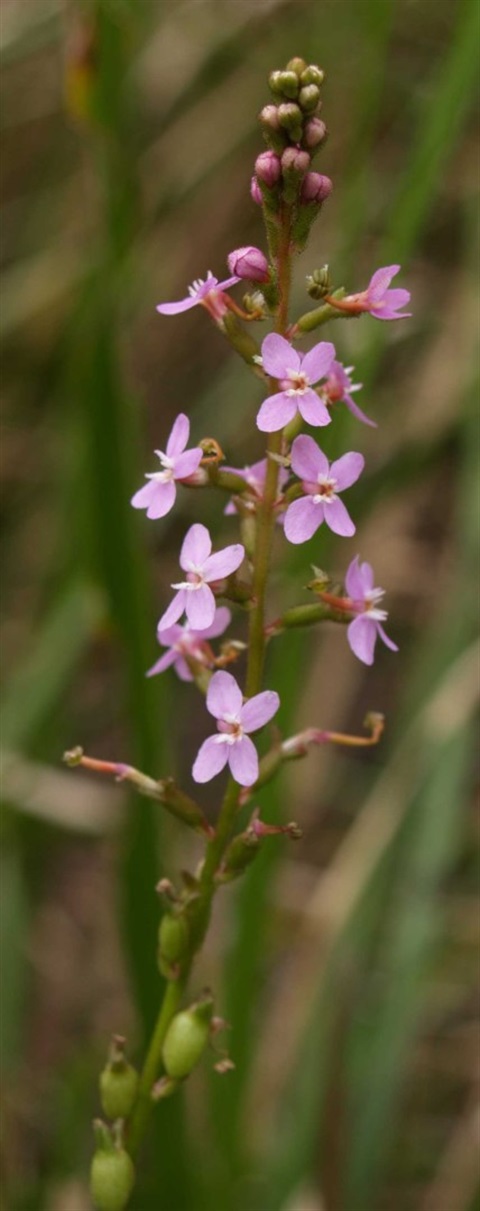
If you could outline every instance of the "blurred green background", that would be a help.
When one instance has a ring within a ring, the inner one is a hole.
[[[360,290],[378,265],[402,262],[401,285],[411,288],[413,319],[396,324],[339,324],[325,333],[365,387],[358,401],[380,424],[374,432],[337,413],[323,444],[330,455],[353,446],[365,452],[368,468],[350,501],[358,522],[356,546],[388,591],[389,631],[402,648],[397,658],[382,648],[371,671],[353,659],[341,627],[281,637],[269,651],[268,684],[281,692],[283,731],[309,724],[358,732],[369,707],[387,713],[387,735],[378,750],[313,752],[258,798],[265,819],[299,819],[306,834],[297,846],[271,841],[240,885],[220,892],[212,934],[191,986],[213,985],[237,1070],[221,1079],[206,1061],[181,1094],[158,1108],[131,1208],[141,1211],[472,1211],[478,1194],[478,818],[474,817],[473,722],[478,690],[476,627],[478,526],[475,337],[478,3],[471,0],[76,0],[4,0],[1,39],[2,80],[3,600],[1,911],[3,1103],[3,1207],[19,1211],[86,1211],[91,1118],[98,1113],[96,1082],[111,1031],[124,1032],[139,1059],[162,992],[155,966],[158,878],[199,860],[199,846],[143,799],[61,768],[61,751],[77,742],[94,755],[136,764],[155,776],[179,772],[183,785],[206,724],[194,691],[168,675],[146,682],[144,672],[157,656],[154,625],[167,600],[180,539],[191,520],[200,518],[227,541],[236,540],[213,492],[181,495],[175,514],[156,524],[133,512],[128,502],[180,409],[191,413],[194,438],[215,434],[233,465],[262,456],[254,418],[262,393],[200,308],[176,320],[160,319],[154,303],[184,295],[186,283],[210,269],[221,278],[230,249],[263,240],[260,213],[248,195],[253,159],[262,146],[255,115],[268,98],[266,74],[296,53],[326,69],[323,111],[331,135],[315,167],[333,177],[334,192],[296,269],[294,315],[306,309],[304,274],[328,260],[336,283]],[[302,599],[311,560],[341,576],[353,551],[324,533],[306,547],[286,550],[279,537],[270,609]],[[214,819],[219,794],[214,783],[202,800]]]

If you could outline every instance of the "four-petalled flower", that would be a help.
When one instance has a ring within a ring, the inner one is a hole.
[[[323,388],[322,393],[327,403],[332,404],[339,402],[343,402],[354,416],[359,420],[372,427],[377,427],[376,422],[371,419],[362,411],[351,397],[362,388],[362,384],[354,384],[350,376],[354,367],[346,367],[334,360]]]
[[[240,544],[233,544],[212,555],[212,543],[208,529],[200,523],[195,523],[189,529],[184,539],[180,554],[180,565],[186,574],[186,580],[172,585],[177,591],[172,601],[158,623],[158,630],[165,630],[177,622],[184,612],[193,630],[204,631],[212,625],[215,615],[215,599],[210,584],[223,579],[238,569],[244,557],[244,547]]]
[[[387,619],[388,615],[386,611],[377,607],[384,594],[384,589],[374,587],[373,569],[368,562],[361,563],[358,555],[349,566],[345,580],[345,586],[350,599],[350,607],[357,615],[349,625],[347,632],[348,641],[352,651],[363,663],[369,665],[373,664],[375,644],[378,636],[391,651],[398,651],[398,647],[386,634],[381,624]]]
[[[393,320],[410,317],[411,313],[399,310],[410,302],[410,292],[405,289],[399,288],[389,289],[391,280],[400,271],[401,265],[391,265],[377,270],[373,275],[365,291],[345,297],[340,303],[340,308],[353,314],[368,312],[374,317],[381,320]]]
[[[231,620],[231,611],[226,607],[217,607],[212,625],[200,631],[193,630],[187,621],[183,625],[176,623],[165,629],[157,628],[157,639],[160,645],[167,649],[154,665],[147,672],[148,677],[162,672],[173,665],[179,678],[184,681],[193,681],[193,674],[188,663],[188,658],[207,668],[214,666],[214,657],[207,640],[216,638],[224,633]]]
[[[262,365],[267,374],[278,380],[280,391],[268,397],[262,404],[257,417],[257,427],[264,432],[273,432],[284,428],[299,412],[305,421],[313,426],[329,425],[331,419],[328,409],[313,388],[330,370],[335,357],[335,347],[329,342],[319,342],[305,356],[300,353],[282,336],[271,332],[262,342]]]
[[[168,439],[165,453],[159,450],[154,451],[161,463],[162,470],[148,474],[144,477],[150,481],[137,491],[130,501],[134,508],[146,510],[148,518],[155,519],[165,516],[173,506],[176,496],[176,482],[185,480],[197,470],[204,453],[200,447],[186,450],[191,426],[186,415],[180,413],[175,421]]]
[[[234,677],[227,672],[219,671],[212,676],[208,688],[206,702],[207,708],[217,721],[218,733],[208,738],[201,746],[193,767],[192,774],[195,781],[201,783],[209,781],[228,764],[233,777],[241,786],[250,787],[257,781],[259,767],[257,751],[248,734],[259,729],[272,719],[280,704],[279,695],[273,691],[264,691],[244,702],[241,691]]]
[[[291,461],[293,471],[301,478],[304,496],[291,502],[286,512],[284,522],[285,535],[290,542],[297,544],[309,540],[323,521],[337,534],[348,537],[355,533],[355,526],[337,493],[351,486],[359,477],[364,467],[364,457],[358,452],[348,452],[330,465],[326,456],[311,437],[301,434],[292,444]]]
[[[189,310],[197,305],[203,305],[210,313],[215,320],[222,319],[228,309],[223,292],[230,288],[240,280],[238,276],[234,275],[220,282],[209,270],[206,279],[197,279],[188,288],[187,296],[181,300],[175,302],[158,304],[156,310],[165,315],[175,315]]]

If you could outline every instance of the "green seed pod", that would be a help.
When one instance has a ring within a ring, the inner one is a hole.
[[[178,973],[177,966],[187,953],[189,940],[189,932],[187,920],[183,914],[165,913],[162,918],[159,929],[158,962],[161,973],[167,978],[174,978]]]
[[[138,1075],[134,1067],[126,1061],[124,1053],[125,1040],[119,1036],[114,1036],[111,1045],[109,1059],[107,1064],[100,1075],[99,1082],[100,1098],[103,1112],[111,1120],[127,1118],[131,1112],[136,1097],[138,1085]]]
[[[300,77],[300,82],[302,86],[315,85],[320,88],[323,83],[325,78],[325,72],[316,65],[310,65],[305,68]]]
[[[163,1062],[167,1075],[175,1080],[183,1080],[191,1073],[198,1063],[208,1042],[213,1005],[211,997],[187,1010],[178,1013],[173,1019],[167,1032],[162,1051]]]
[[[253,830],[248,829],[235,837],[227,848],[223,862],[216,875],[216,881],[220,883],[230,882],[244,873],[254,859],[260,846],[260,840]]]
[[[90,1176],[90,1190],[93,1203],[97,1211],[123,1211],[127,1205],[135,1180],[135,1173],[132,1161],[128,1153],[123,1149],[115,1149],[110,1152],[102,1151],[95,1154],[92,1162]]]
[[[307,65],[304,59],[298,57],[294,57],[287,63],[286,68],[286,72],[295,72],[298,77],[301,77],[302,73],[307,69]]]
[[[311,114],[316,110],[320,99],[320,93],[318,87],[314,84],[302,87],[298,98],[299,104],[304,113]]]

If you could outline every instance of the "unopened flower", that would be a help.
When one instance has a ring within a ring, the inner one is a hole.
[[[174,315],[189,310],[197,305],[203,305],[216,320],[221,319],[228,309],[222,293],[234,285],[240,280],[234,275],[221,282],[208,270],[206,280],[197,279],[188,288],[188,293],[185,298],[176,302],[158,304],[156,310],[162,314],[167,315]]]
[[[259,249],[254,246],[246,246],[235,250],[230,253],[227,259],[230,272],[239,279],[244,279],[263,283],[269,281],[269,268],[268,261],[264,253]]]
[[[350,377],[353,367],[343,367],[340,362],[334,361],[331,368],[323,389],[323,393],[327,402],[332,404],[340,401],[344,403],[353,415],[359,420],[372,427],[377,427],[376,423],[365,414],[351,398],[352,394],[361,390],[363,384],[354,384]]]
[[[326,406],[312,387],[328,374],[335,357],[335,347],[329,342],[319,342],[305,356],[295,350],[285,338],[272,332],[262,342],[262,361],[264,370],[272,377],[278,380],[281,390],[263,401],[257,417],[257,426],[261,431],[272,432],[281,429],[291,421],[298,411],[306,422],[314,426],[322,426],[328,424],[331,418]]]
[[[329,177],[315,172],[308,172],[304,178],[301,189],[300,200],[303,204],[314,203],[321,204],[328,198],[333,188],[333,183]]]
[[[281,174],[281,163],[280,158],[274,151],[269,150],[260,153],[255,162],[255,169],[256,177],[264,183],[269,188],[273,188],[280,178]]]
[[[227,467],[223,468],[227,471],[230,471],[244,479],[251,490],[252,495],[256,497],[260,502],[263,498],[263,494],[268,464],[268,459],[264,458],[258,462],[242,469]],[[277,482],[280,497],[283,488],[289,477],[288,472],[284,467],[279,467]],[[232,498],[227,505],[224,511],[227,516],[237,512],[237,508],[234,500]],[[252,509],[255,504],[242,496],[242,502]]]
[[[158,630],[164,630],[176,623],[184,612],[193,630],[203,631],[210,628],[214,620],[216,607],[215,600],[210,584],[223,579],[233,573],[240,565],[244,556],[244,547],[240,544],[231,545],[211,555],[212,543],[208,529],[200,523],[195,523],[189,529],[184,539],[180,555],[180,565],[187,575],[185,581],[172,584],[172,588],[177,590],[172,601],[158,623]]]
[[[167,442],[166,453],[157,449],[155,453],[160,460],[162,470],[146,474],[147,483],[132,496],[131,503],[136,509],[146,509],[148,518],[155,519],[165,516],[173,506],[176,496],[176,482],[188,479],[199,467],[203,454],[202,449],[198,447],[186,450],[190,429],[190,423],[186,415],[180,413],[175,421]]]
[[[231,622],[231,611],[226,607],[217,607],[212,625],[200,631],[192,629],[188,621],[183,624],[176,623],[167,628],[157,628],[157,637],[159,644],[167,649],[154,665],[148,671],[147,676],[152,676],[162,672],[173,665],[179,678],[184,681],[193,681],[193,675],[188,663],[188,658],[208,668],[214,665],[214,657],[207,641],[222,635]]]
[[[398,651],[398,647],[386,634],[381,624],[388,618],[387,611],[378,608],[378,604],[385,594],[383,589],[374,587],[373,569],[368,562],[361,563],[358,555],[349,566],[345,580],[345,586],[350,599],[350,607],[357,615],[349,625],[347,631],[348,641],[352,651],[363,663],[369,665],[373,664],[375,644],[378,636],[391,651]]]
[[[317,117],[313,117],[304,125],[303,140],[307,148],[312,149],[316,147],[325,140],[327,133],[326,125],[322,120]]]
[[[258,755],[249,735],[269,722],[278,709],[280,702],[278,694],[273,691],[261,692],[244,703],[241,691],[234,677],[227,672],[221,671],[213,675],[208,688],[206,702],[207,708],[217,721],[218,733],[210,737],[202,744],[193,767],[192,774],[195,781],[201,783],[209,781],[228,764],[233,778],[242,786],[251,786],[257,781],[259,768]]]
[[[263,198],[261,190],[255,175],[253,175],[251,179],[250,188],[250,194],[253,200],[256,204],[261,206],[263,203]]]
[[[398,310],[409,303],[411,295],[405,288],[389,289],[390,282],[399,271],[402,266],[396,265],[379,268],[373,275],[365,291],[345,297],[341,302],[341,309],[356,314],[368,312],[377,319],[384,320],[394,320],[400,318],[407,318],[412,314]]]
[[[330,465],[326,456],[311,437],[302,434],[293,441],[291,455],[292,470],[301,478],[305,495],[291,503],[286,512],[284,522],[285,535],[290,542],[298,544],[311,538],[323,521],[337,534],[348,537],[355,533],[355,526],[338,494],[356,482],[364,468],[364,458],[360,453],[349,452]]]

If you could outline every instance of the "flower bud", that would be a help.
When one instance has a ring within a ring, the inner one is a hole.
[[[305,68],[300,77],[300,82],[302,86],[308,86],[313,84],[320,88],[323,83],[325,78],[325,72],[316,65],[310,65]]]
[[[281,174],[281,164],[279,156],[273,151],[269,150],[259,154],[255,162],[255,169],[256,177],[264,183],[269,188],[273,188],[277,183]]]
[[[292,102],[279,105],[278,110],[278,117],[280,126],[286,130],[293,141],[299,141],[302,134],[302,112],[298,105]]]
[[[312,117],[305,125],[303,135],[303,142],[308,149],[313,149],[325,141],[327,134],[327,129],[325,123],[317,117]]]
[[[298,101],[301,108],[306,114],[314,113],[320,100],[320,93],[318,88],[314,83],[306,86],[302,87],[299,94]]]
[[[90,1173],[90,1192],[96,1211],[125,1211],[135,1180],[135,1171],[131,1158],[125,1149],[114,1141],[104,1124],[99,1121],[95,1125],[95,1132],[97,1140],[97,1148],[92,1161]]]
[[[324,175],[314,172],[309,172],[305,177],[302,184],[301,193],[301,202],[305,204],[312,203],[320,204],[328,198],[333,188],[333,184],[330,178]]]
[[[283,177],[287,174],[295,173],[298,179],[302,177],[307,173],[310,166],[310,157],[308,153],[294,147],[288,147],[283,153],[281,159],[282,171]]]
[[[282,71],[274,71],[269,74],[269,85],[272,91],[275,95],[284,96],[293,99],[297,96],[299,89],[299,78],[296,72],[287,69]]]
[[[253,201],[258,205],[262,206],[263,200],[262,193],[256,177],[254,174],[251,179],[250,188],[250,194]]]
[[[165,912],[161,920],[159,929],[158,946],[158,962],[161,973],[168,979],[176,978],[179,973],[178,965],[188,952],[189,936],[188,923],[183,913]]]
[[[269,104],[263,108],[258,116],[263,130],[264,137],[268,145],[275,151],[281,152],[286,142],[287,137],[285,131],[281,129],[278,117],[278,111],[277,106],[273,104]]]
[[[210,1023],[213,1011],[213,1005],[212,998],[208,995],[189,1009],[178,1013],[173,1019],[168,1029],[163,1046],[162,1057],[167,1076],[175,1080],[183,1080],[188,1076],[198,1063],[208,1042],[210,1030]]]
[[[269,280],[269,267],[267,259],[264,253],[259,249],[253,246],[246,246],[235,250],[228,255],[228,266],[231,274],[243,279],[259,282],[265,282]]]
[[[320,300],[329,294],[331,285],[328,264],[318,269],[314,270],[312,274],[307,276],[307,292],[314,300]]]
[[[300,78],[302,74],[307,68],[307,65],[304,59],[298,57],[294,57],[286,64],[286,72],[295,72]]]
[[[120,1036],[114,1036],[111,1044],[108,1062],[100,1075],[99,1086],[102,1109],[107,1118],[114,1120],[127,1118],[131,1112],[135,1101],[138,1085],[138,1075],[134,1067],[125,1060],[125,1040]]]

